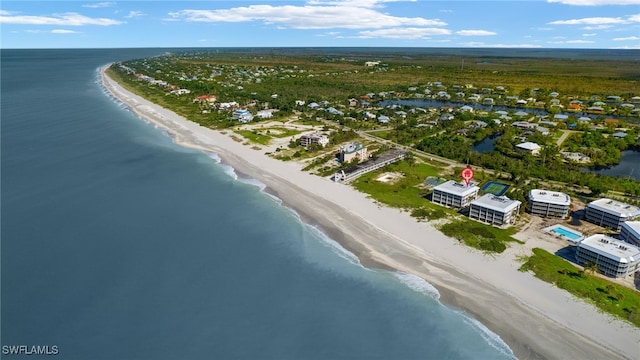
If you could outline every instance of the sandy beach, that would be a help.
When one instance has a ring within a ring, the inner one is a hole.
[[[265,183],[269,192],[277,196],[288,206],[296,210],[305,222],[318,226],[328,235],[357,256],[363,265],[410,273],[423,278],[438,289],[442,303],[465,311],[501,337],[510,347],[518,359],[640,359],[640,329],[601,313],[593,306],[577,299],[568,293],[536,278],[532,274],[519,272],[518,255],[530,253],[530,249],[536,245],[534,240],[509,249],[500,255],[486,255],[445,236],[428,223],[420,222],[400,210],[381,206],[349,186],[303,172],[297,163],[280,161],[265,155],[265,150],[255,150],[218,131],[203,127],[127,91],[106,75],[104,66],[100,72],[103,86],[113,95],[141,117],[167,130],[178,144],[215,153],[238,171]]]

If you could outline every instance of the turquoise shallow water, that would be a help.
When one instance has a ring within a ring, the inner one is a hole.
[[[162,54],[161,49],[131,49],[123,50],[2,50],[2,189],[1,237],[2,241],[2,345],[57,346],[61,359],[508,359],[513,357],[508,347],[476,321],[457,310],[440,305],[436,291],[427,283],[410,275],[365,269],[357,259],[315,228],[302,224],[296,214],[263,192],[259,181],[239,178],[231,168],[219,162],[218,156],[176,146],[164,132],[141,120],[104,93],[97,82],[97,67],[112,61]]]

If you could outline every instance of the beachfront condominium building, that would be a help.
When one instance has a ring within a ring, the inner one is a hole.
[[[588,221],[603,227],[607,227],[616,231],[621,231],[622,223],[626,221],[631,221],[636,219],[640,219],[640,208],[624,203],[618,201],[605,198],[601,198],[588,203],[586,207],[585,218]]]
[[[493,225],[501,226],[515,223],[519,209],[521,205],[520,201],[510,199],[505,196],[497,196],[493,194],[486,194],[481,197],[471,202],[470,207],[469,217]]]
[[[622,224],[620,233],[619,238],[622,240],[640,247],[640,221],[627,221]]]
[[[340,146],[340,161],[344,163],[345,162],[349,162],[356,159],[361,162],[369,158],[368,157],[367,148],[363,146],[360,142],[353,142],[346,145]]]
[[[321,134],[311,133],[313,134],[306,134],[301,136],[299,140],[300,140],[300,142],[301,146],[306,147],[312,144],[322,145],[320,146],[324,147],[329,143],[329,139],[327,135]]]
[[[560,218],[562,219],[568,216],[571,203],[569,195],[559,192],[538,189],[534,189],[529,191],[527,210],[532,214],[544,217]]]
[[[578,243],[576,250],[576,258],[579,263],[583,265],[591,263],[597,264],[599,271],[605,275],[616,278],[626,276],[640,270],[640,248],[608,236],[601,234],[596,234],[586,238]]]
[[[464,208],[469,206],[470,202],[476,199],[480,188],[476,186],[467,186],[464,184],[450,180],[435,187],[434,187],[432,195],[432,202],[443,205],[455,208]]]

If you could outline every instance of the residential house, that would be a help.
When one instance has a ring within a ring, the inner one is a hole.
[[[541,148],[538,144],[531,142],[525,142],[516,145],[516,150],[529,153],[535,156],[539,155]]]

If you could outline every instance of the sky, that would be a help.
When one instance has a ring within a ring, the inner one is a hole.
[[[399,0],[342,0],[174,1],[53,1],[3,0],[0,4],[0,48],[119,48],[142,47],[444,47],[634,49],[640,49],[640,0],[502,0],[492,1],[470,0],[463,1]]]

